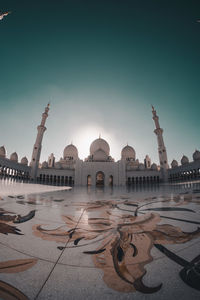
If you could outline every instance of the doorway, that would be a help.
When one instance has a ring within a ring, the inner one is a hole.
[[[113,176],[111,174],[109,177],[109,186],[113,186]]]
[[[91,177],[91,175],[88,175],[87,178],[87,186],[91,186],[92,182]]]
[[[96,178],[96,186],[104,186],[104,179],[105,177],[103,172],[99,171],[98,173],[97,171]]]

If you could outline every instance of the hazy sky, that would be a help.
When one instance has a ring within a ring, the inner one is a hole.
[[[78,147],[80,159],[88,156],[90,143],[100,134],[110,143],[111,155],[119,160],[122,147],[128,142],[135,149],[137,158],[143,160],[147,153],[158,164],[157,144],[151,110],[151,103],[157,109],[161,126],[164,130],[164,139],[170,163],[174,157],[179,161],[184,153],[191,158],[195,148],[200,149],[199,119],[200,109],[200,25],[197,21],[200,17],[200,1],[129,0],[45,0],[41,1],[1,0],[1,11],[11,10],[12,13],[0,21],[0,144],[6,147],[8,156],[16,150],[20,158],[25,155],[30,159],[37,132],[37,126],[40,122],[42,113],[46,104],[51,100],[51,106],[46,125],[47,129],[44,136],[41,160],[45,160],[52,151],[58,160],[63,154],[64,147],[72,141]]]

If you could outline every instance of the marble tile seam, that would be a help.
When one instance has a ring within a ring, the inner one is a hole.
[[[1,245],[19,253],[29,257],[38,259],[38,260],[51,263],[55,263],[54,261],[42,258],[37,256],[31,255],[22,251],[16,249],[4,243],[0,242]],[[58,265],[63,265],[78,268],[97,268],[94,266],[82,266],[76,265],[65,263],[57,262]],[[179,250],[178,250],[175,252],[176,254],[186,250],[200,243],[200,241],[197,241],[188,246],[184,247]],[[165,257],[164,255],[161,257],[155,257],[154,256],[153,261],[156,261],[164,258]],[[63,250],[69,249],[73,248],[71,247],[67,248],[67,247]],[[135,263],[131,264],[129,265],[135,265],[133,264]],[[169,244],[168,246],[170,246]],[[75,248],[77,248],[76,246]],[[59,256],[60,258],[60,255]]]
[[[65,266],[70,267],[76,269],[96,269],[96,267],[94,266],[85,266],[75,265],[63,263],[58,262],[57,265],[61,266]],[[54,262],[45,259],[41,259],[34,256],[28,255],[20,251],[16,250],[12,248],[11,249],[15,250],[15,251],[25,255],[29,257],[36,258],[41,261],[43,261],[48,263],[52,263]],[[191,247],[195,245],[196,244],[198,244],[198,242],[188,247],[183,248],[185,249],[180,249],[182,250],[175,252],[177,253],[185,250],[186,249]],[[155,258],[154,257],[153,261],[158,261],[162,259],[163,259],[167,258],[164,256],[163,257]],[[107,265],[106,269],[112,268],[108,266]],[[133,265],[135,264],[131,264],[129,265]],[[9,246],[8,248],[10,248]]]
[[[38,292],[35,298],[34,299],[34,300],[38,299],[39,296],[43,289],[50,277],[58,263],[62,255],[67,248],[66,247],[68,244],[71,238],[69,237],[67,241],[64,246],[64,247],[55,263],[54,264],[54,265],[49,273],[42,286]],[[74,230],[76,230],[76,227],[77,229],[79,223],[82,218],[83,215],[85,211],[85,209],[84,209],[79,218],[77,222]]]
[[[21,251],[9,246],[10,245],[3,244],[5,243],[0,242],[1,245],[19,253],[31,258],[35,258],[35,259],[49,263],[55,263],[54,261],[46,259],[31,255]],[[72,267],[77,268],[83,268],[96,269],[96,267],[94,266],[82,266],[70,264],[58,262],[57,264],[59,265]]]
[[[55,263],[54,261],[50,260],[49,260],[35,256],[31,255],[16,249],[4,243],[0,242],[0,244],[21,254],[25,255],[29,257],[38,259],[39,260],[51,263]],[[96,267],[94,266],[82,266],[69,264],[65,263],[57,262],[58,265],[68,266],[78,268],[78,267],[81,268],[91,268],[89,269],[93,268],[96,269]],[[157,260],[165,258],[164,253],[162,257],[155,258],[153,259],[154,261]],[[180,250],[183,250],[188,248],[190,247],[186,247],[186,248]],[[65,248],[64,250],[68,249],[72,249],[70,248]],[[129,265],[135,265],[133,264],[135,263],[131,264]]]
[[[180,250],[175,251],[174,253],[178,254],[179,253],[180,253],[185,250],[195,246],[195,245],[200,243],[200,241],[198,241],[190,245],[180,249]],[[157,257],[154,257],[152,262],[155,261],[156,261],[160,260],[166,257],[164,253],[163,256],[159,257],[155,258]],[[173,244],[165,244],[166,247],[171,245]],[[159,250],[157,250],[158,252],[159,254]]]
[[[32,255],[29,254],[22,251],[16,249],[4,243],[0,242],[1,246],[2,244],[3,246],[8,248],[12,250],[17,252],[18,253],[22,254],[31,258],[34,258],[39,260],[42,261],[50,263],[55,263],[54,261],[46,259]]]
[[[180,249],[181,250],[177,250],[176,253],[179,253],[194,246],[198,244],[199,242],[200,244],[200,240],[199,240],[195,242],[190,245]]]

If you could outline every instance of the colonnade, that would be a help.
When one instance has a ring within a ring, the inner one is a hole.
[[[37,182],[46,183],[46,184],[50,183],[50,184],[67,185],[72,185],[74,184],[74,180],[73,176],[62,176],[54,175],[44,174],[40,174],[38,178],[37,176]]]
[[[129,185],[142,184],[155,183],[159,183],[160,181],[160,177],[158,176],[137,176],[135,177],[128,177],[127,180],[127,184]]]
[[[169,180],[172,181],[179,181],[194,180],[200,178],[200,168],[196,168],[198,169],[193,169],[186,171],[181,171],[177,172],[179,171],[170,174],[169,176]]]
[[[18,179],[23,179],[28,180],[29,178],[29,172],[24,171],[19,169],[8,167],[9,166],[0,165],[0,175],[1,179],[3,177],[8,177]]]

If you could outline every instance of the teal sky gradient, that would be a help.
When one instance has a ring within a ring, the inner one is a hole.
[[[119,159],[122,147],[128,143],[135,148],[137,157],[142,161],[147,153],[158,164],[157,144],[151,112],[151,103],[155,106],[159,116],[161,126],[164,130],[164,140],[167,148],[169,163],[174,158],[179,161],[184,153],[190,158],[195,149],[200,149],[199,123],[200,101],[200,23],[195,22],[200,18],[200,0],[180,1],[148,0],[144,1],[126,0],[62,0],[58,1],[46,0],[40,1],[2,0],[0,10],[13,12],[0,22],[0,56],[1,60],[0,75],[0,144],[5,146],[9,155],[16,150],[20,158],[25,155],[30,159],[37,132],[36,127],[40,122],[42,113],[47,103],[52,101],[44,139],[41,160],[45,160],[52,151],[58,160],[62,155],[64,147],[72,141],[79,148],[79,157],[84,158],[89,154],[89,145],[94,138],[88,129],[98,136],[99,131],[110,144],[111,154],[115,159]],[[84,137],[88,146],[87,154],[81,146]]]

